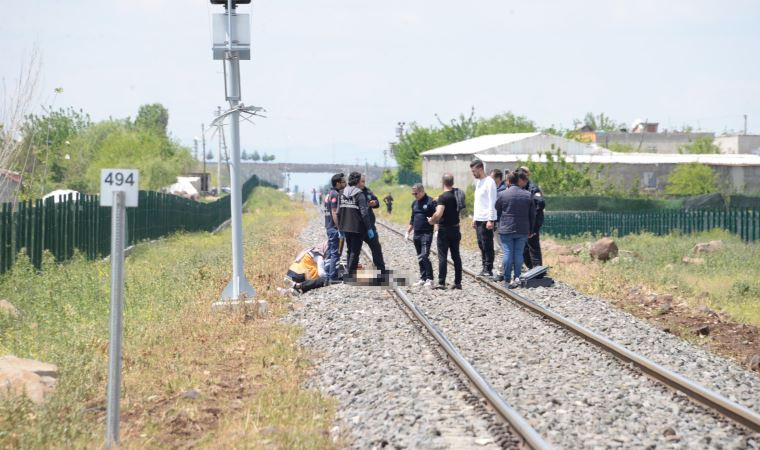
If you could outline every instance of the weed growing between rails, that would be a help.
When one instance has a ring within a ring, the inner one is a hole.
[[[277,321],[287,308],[287,300],[276,295],[275,286],[295,253],[300,250],[297,237],[307,220],[302,208],[291,208],[287,197],[271,189],[256,189],[244,214],[247,274],[260,296],[270,302],[271,318],[255,319],[242,315],[211,315],[210,305],[228,280],[230,264],[229,231],[217,236],[205,233],[177,235],[152,245],[140,246],[126,261],[125,343],[123,368],[122,441],[128,447],[163,446],[216,446],[219,442],[282,447],[329,446],[327,431],[332,421],[334,404],[316,393],[299,388],[310,365],[308,356],[295,344],[300,331]],[[103,441],[108,328],[108,263],[77,260],[59,266],[49,260],[42,275],[36,274],[25,260],[0,280],[0,297],[9,299],[21,312],[20,320],[0,316],[0,352],[52,362],[59,365],[59,383],[54,397],[39,407],[25,400],[0,400],[0,447],[97,446]]]

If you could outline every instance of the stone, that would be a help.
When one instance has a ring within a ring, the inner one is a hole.
[[[631,259],[636,259],[640,258],[640,254],[638,252],[626,250],[619,250],[618,256],[622,258]]]
[[[0,299],[0,314],[4,314],[10,316],[14,318],[19,318],[19,312],[17,308],[6,299]]]
[[[182,398],[192,399],[196,399],[200,397],[201,395],[200,391],[199,391],[195,389],[189,389],[181,394]]]
[[[56,365],[33,360],[20,358],[10,355],[0,357],[0,395],[4,394],[16,397],[25,395],[33,402],[37,404],[43,403],[55,389],[56,379],[58,372]]]
[[[752,355],[750,355],[747,359],[747,361],[749,369],[758,372],[760,372],[760,353],[756,353]]]
[[[578,256],[576,255],[580,255],[586,248],[586,245],[584,244],[575,244],[577,245],[573,245],[570,249],[572,254]]]
[[[705,262],[703,258],[702,258],[682,257],[682,262],[686,264],[697,265],[701,265]]]
[[[708,336],[710,332],[710,329],[708,325],[703,325],[694,329],[695,334],[699,336]]]
[[[698,243],[692,248],[692,252],[697,254],[702,253],[709,253],[717,251],[723,249],[723,241],[719,240],[713,240],[706,243]]]
[[[594,243],[591,247],[590,252],[591,258],[601,261],[607,261],[617,256],[618,254],[618,248],[616,244],[613,239],[609,238],[602,238]]]
[[[667,303],[660,306],[656,312],[657,315],[664,315],[668,313],[672,310],[672,307],[670,303]]]

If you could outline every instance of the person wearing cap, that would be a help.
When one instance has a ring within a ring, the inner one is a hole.
[[[411,206],[411,216],[405,236],[408,240],[413,232],[413,241],[415,248],[420,269],[420,279],[417,285],[423,285],[427,287],[432,287],[433,283],[433,268],[429,257],[433,239],[434,226],[429,223],[428,219],[434,215],[437,207],[436,201],[426,194],[424,187],[421,183],[417,183],[412,186],[412,194],[415,199]]]
[[[479,248],[481,252],[482,269],[479,275],[493,278],[493,264],[495,255],[494,248],[494,226],[497,216],[495,205],[497,197],[497,186],[492,177],[486,175],[483,162],[476,158],[469,164],[473,175],[476,180],[475,185],[474,202],[472,226],[476,231],[476,235]]]
[[[524,249],[524,260],[527,268],[532,269],[533,267],[542,266],[542,253],[540,243],[540,229],[543,225],[544,219],[545,199],[539,186],[534,181],[530,180],[530,170],[525,166],[521,166],[518,170],[523,171],[528,179],[528,184],[523,188],[530,192],[536,206],[536,215],[533,228],[531,231],[531,236],[528,240]]]

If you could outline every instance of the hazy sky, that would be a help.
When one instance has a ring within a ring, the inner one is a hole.
[[[627,124],[638,118],[661,122],[661,129],[687,125],[719,132],[743,127],[742,113],[749,114],[749,131],[760,134],[760,2],[699,0],[578,1],[522,0],[420,1],[254,0],[253,8],[241,6],[239,12],[252,12],[252,61],[242,61],[244,103],[266,107],[269,118],[243,125],[242,148],[275,153],[280,161],[382,162],[382,152],[393,138],[396,121],[433,123],[435,113],[446,119],[475,107],[479,116],[509,111],[528,116],[541,126],[568,125],[588,111],[604,112]],[[41,101],[51,102],[53,87],[64,87],[55,105],[82,108],[95,119],[134,116],[140,104],[160,101],[170,110],[170,132],[187,146],[200,132],[200,122],[210,122],[214,108],[224,102],[221,62],[211,60],[210,13],[223,11],[204,0],[117,0],[19,1],[3,0],[0,36],[0,77],[12,81],[25,55],[36,42],[43,56]]]

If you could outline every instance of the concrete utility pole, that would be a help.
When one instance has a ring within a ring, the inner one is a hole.
[[[198,154],[198,138],[196,137],[193,139],[194,143],[194,158],[197,162]]]
[[[218,126],[219,139],[219,143],[217,151],[217,196],[221,196],[221,153],[222,149],[223,129],[223,124],[220,122]],[[216,115],[218,118],[221,114],[221,108],[222,107],[218,106]]]
[[[212,308],[224,307],[238,303],[243,296],[250,300],[255,297],[255,290],[245,277],[243,264],[242,219],[242,198],[240,172],[240,137],[239,124],[241,103],[239,59],[250,59],[250,38],[249,19],[247,14],[237,14],[236,7],[240,4],[248,4],[251,0],[227,0],[223,3],[222,0],[211,0],[212,4],[224,4],[226,10],[224,14],[214,14],[213,19],[213,54],[215,59],[224,61],[226,99],[229,103],[229,111],[224,114],[230,116],[231,152],[230,183],[232,238],[232,278],[222,294],[220,300]],[[222,119],[221,114],[215,119],[218,125]]]
[[[743,115],[744,121],[744,135],[747,135],[747,121],[748,115],[746,114]]]
[[[203,123],[201,124],[202,132],[201,134],[202,138],[202,149],[203,167],[203,171],[201,179],[201,192],[205,191],[204,187],[204,183],[203,181],[206,175],[206,161],[205,138],[205,124]]]

